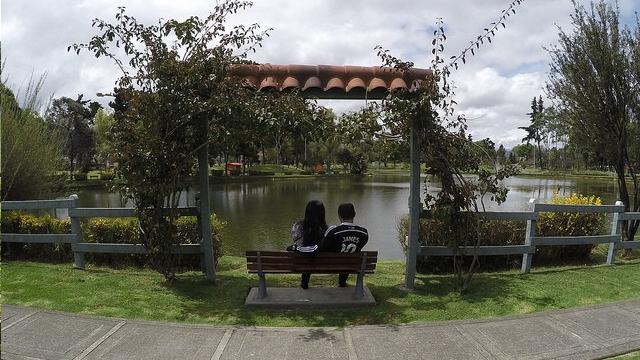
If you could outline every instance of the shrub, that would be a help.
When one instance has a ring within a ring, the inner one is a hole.
[[[223,176],[224,174],[224,170],[222,169],[212,169],[211,172],[211,176]]]
[[[82,222],[83,241],[93,243],[140,244],[139,227],[135,218],[92,218]],[[69,219],[61,220],[49,215],[39,216],[18,212],[6,212],[2,214],[1,225],[1,233],[12,233],[31,234],[42,233],[70,233],[71,225]],[[70,245],[64,244],[32,244],[2,243],[2,254],[4,258],[15,259],[23,259],[58,262],[73,262],[73,255]],[[147,264],[147,256],[139,254],[95,254],[87,253],[85,258],[96,263],[114,266],[143,266]],[[188,244],[198,243],[197,217],[179,217],[176,222],[176,238],[179,243]],[[212,215],[212,240],[216,261],[222,253],[221,248],[222,232],[225,224]],[[177,268],[200,270],[200,255],[181,255],[178,259]]]
[[[115,179],[115,173],[112,171],[102,171],[100,174],[100,178],[101,180],[110,181],[114,179]]]
[[[63,185],[64,177],[52,176],[61,167],[61,158],[60,149],[63,141],[48,127],[40,116],[43,104],[39,93],[42,86],[44,77],[37,81],[28,83],[26,92],[19,95],[24,101],[22,108],[18,103],[12,91],[5,86],[4,79],[0,85],[0,110],[1,114],[0,149],[0,171],[2,179],[0,186],[0,199],[5,200],[17,200],[36,199],[56,191]]]
[[[540,213],[537,230],[537,235],[542,236],[585,236],[602,234],[605,226],[606,214],[557,213]],[[549,246],[537,248],[534,262],[539,256],[542,261],[556,262],[561,261],[587,259],[595,245],[575,245],[571,246]],[[555,193],[550,204],[573,205],[602,205],[602,200],[595,196],[583,196],[579,194],[573,194],[567,197],[560,197]]]
[[[60,233],[70,233],[71,224],[69,219],[63,220],[58,219],[49,215],[41,216],[37,216],[15,212],[2,212],[0,231],[4,233],[33,234]],[[29,259],[45,261],[60,262],[70,261],[73,257],[69,245],[56,243],[57,244],[30,244],[8,243],[2,242],[2,257],[5,259]]]
[[[261,170],[249,169],[248,171],[248,175],[253,176],[275,176],[275,172],[273,171]]]
[[[603,231],[606,216],[602,214],[560,213],[540,213],[536,231],[537,236],[574,236],[597,235]],[[486,246],[520,245],[524,243],[526,226],[526,221],[520,221],[480,220],[477,229],[480,233],[481,245]],[[573,261],[587,261],[595,245],[575,245],[573,246],[551,246],[537,247],[533,260],[537,264],[562,264]],[[421,218],[420,245],[447,246],[447,239],[442,236],[447,233],[438,222]],[[506,255],[504,256],[480,256],[479,261],[481,270],[490,270],[520,267],[522,255]],[[432,257],[428,258],[419,256],[417,263],[417,270],[422,273],[433,272],[449,272],[453,269],[451,257]],[[594,205],[601,205],[602,201],[594,196],[588,197],[575,194],[568,197],[559,197],[555,194],[551,202],[553,204]],[[406,237],[408,233],[408,216],[402,216],[398,222],[398,239],[406,253]],[[469,237],[477,235],[471,233]]]
[[[86,172],[82,172],[78,171],[73,173],[73,179],[76,181],[85,181],[88,179],[88,175]]]
[[[492,220],[481,220],[477,228],[483,241],[481,245],[486,246],[516,245],[523,244],[526,227],[526,222],[512,222]],[[420,234],[420,244],[434,246],[447,246],[447,240],[441,235],[446,233],[442,223],[437,221],[425,219],[421,219]],[[451,257],[427,257],[419,256],[417,260],[417,270],[422,273],[433,272],[438,273],[451,272],[453,268],[453,261]],[[509,268],[518,266],[522,257],[521,255],[508,255],[506,256],[480,256],[479,259],[480,270],[492,270]],[[399,239],[405,253],[407,248],[406,237],[408,234],[408,216],[404,216],[399,219],[397,226]]]

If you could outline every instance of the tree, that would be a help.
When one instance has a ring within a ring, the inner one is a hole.
[[[206,18],[191,16],[183,21],[161,19],[154,25],[145,25],[126,13],[125,7],[119,7],[113,24],[96,18],[91,25],[99,31],[87,44],[75,44],[69,47],[78,53],[85,49],[100,57],[107,57],[122,71],[116,83],[115,99],[111,104],[115,111],[111,132],[119,172],[125,180],[121,192],[134,202],[141,231],[141,239],[149,255],[151,266],[170,280],[175,278],[175,261],[171,246],[176,242],[176,222],[180,194],[189,186],[197,151],[208,142],[208,134],[202,128],[208,122],[222,134],[225,130],[229,111],[228,101],[243,86],[229,76],[229,65],[243,61],[249,52],[255,49],[265,36],[256,23],[250,26],[238,25],[228,29],[226,22],[227,17],[251,6],[250,2],[231,0],[218,3]]]
[[[37,199],[51,194],[61,183],[61,178],[54,176],[61,163],[60,144],[60,139],[54,134],[49,131],[48,127],[40,116],[41,104],[39,100],[39,93],[43,79],[37,82],[29,84],[22,107],[18,103],[13,93],[4,83],[0,84],[0,111],[2,118],[1,147],[1,200],[22,200]]]
[[[339,135],[342,146],[340,157],[344,163],[347,163],[352,174],[361,174],[366,171],[369,161],[369,153],[371,153],[373,147],[375,134],[382,129],[381,125],[377,122],[378,115],[372,109],[367,108],[356,112],[343,114],[339,119],[336,130]]]
[[[478,159],[482,159],[483,164],[493,165],[497,160],[497,155],[495,147],[495,143],[489,138],[485,138],[483,139],[469,144],[472,145],[472,151],[477,152]]]
[[[340,137],[336,126],[337,118],[332,109],[319,106],[315,114],[316,131],[313,135],[313,141],[316,152],[310,152],[310,160],[312,164],[324,163],[328,173],[331,169],[331,165],[335,163],[336,153],[339,147]]]
[[[256,124],[258,128],[266,130],[267,141],[275,147],[276,151],[276,164],[280,164],[285,158],[285,149],[294,141],[294,137],[299,137],[304,133],[303,129],[308,128],[313,121],[313,114],[314,110],[306,100],[296,92],[290,93],[268,93],[259,95],[259,102],[255,109],[257,119]]]
[[[515,156],[520,160],[526,160],[530,158],[533,154],[535,150],[534,146],[530,144],[522,144],[514,147],[511,151],[511,153],[516,155]]]
[[[108,167],[113,161],[113,156],[112,141],[109,139],[110,129],[114,121],[113,115],[106,112],[103,108],[99,108],[94,117],[94,129],[96,148],[96,154],[99,162]]]
[[[403,90],[391,92],[383,101],[381,105],[385,128],[407,141],[412,127],[417,133],[422,150],[421,157],[427,167],[427,174],[432,175],[439,181],[439,190],[436,195],[425,191],[425,207],[434,220],[442,223],[447,232],[444,237],[448,239],[448,246],[454,250],[455,254],[453,261],[458,288],[463,292],[468,287],[473,276],[478,260],[478,256],[472,256],[470,263],[464,264],[464,258],[460,251],[461,246],[479,246],[482,240],[478,231],[475,215],[483,207],[483,198],[488,195],[499,204],[506,199],[507,190],[500,181],[516,172],[516,167],[507,166],[490,170],[481,168],[482,158],[477,155],[482,152],[473,151],[474,145],[469,134],[464,116],[455,114],[454,90],[449,80],[450,73],[466,62],[467,56],[474,56],[476,51],[485,41],[490,42],[499,28],[505,27],[506,18],[515,12],[515,8],[522,0],[515,0],[502,12],[500,17],[465,49],[445,64],[444,53],[446,37],[443,22],[439,20],[433,34],[431,67],[434,75],[424,80],[414,90]],[[378,53],[384,65],[405,71],[413,67],[413,63],[401,60],[378,46]],[[474,172],[478,175],[476,181],[463,176],[463,172]]]
[[[79,95],[75,100],[67,97],[63,97],[53,100],[51,107],[47,110],[46,117],[46,121],[50,125],[51,131],[59,133],[63,141],[62,153],[69,160],[69,171],[73,172],[77,165],[83,172],[87,172],[95,152],[95,145],[94,132],[92,127],[95,114],[102,106],[98,103],[87,100],[83,100],[83,95]]]
[[[521,140],[528,145],[530,142],[534,142],[536,146],[533,153],[534,169],[536,166],[536,152],[541,153],[540,143],[542,142],[544,128],[545,126],[543,112],[544,107],[542,98],[537,99],[534,97],[531,103],[531,112],[526,114],[530,116],[530,125],[526,127],[520,127],[517,129],[525,130],[528,134]]]
[[[562,111],[566,112],[575,140],[602,156],[603,160],[613,165],[616,172],[620,200],[624,203],[626,211],[640,211],[640,186],[632,147],[639,142],[639,137],[634,137],[633,128],[638,121],[637,113],[640,96],[639,80],[640,54],[640,26],[636,23],[635,37],[626,29],[621,28],[619,21],[619,12],[604,1],[592,2],[589,10],[574,1],[573,32],[569,33],[559,29],[559,44],[549,49],[552,60],[549,73],[548,92],[557,100]],[[628,221],[623,232],[629,242],[633,240],[640,224],[640,221]],[[627,173],[632,178],[630,185],[626,178]]]
[[[509,154],[509,159],[508,157],[509,164],[517,164],[518,162],[518,161],[517,157],[513,151],[512,150]]]
[[[506,150],[505,149],[503,145],[501,144],[496,152],[496,159],[498,163],[502,165],[507,164]]]

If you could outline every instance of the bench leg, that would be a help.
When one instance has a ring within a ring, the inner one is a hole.
[[[364,297],[364,293],[363,284],[364,273],[359,273],[357,276],[356,284],[355,289],[355,296],[358,300],[359,299]]]
[[[259,289],[258,297],[261,299],[267,297],[266,283],[265,276],[263,275],[259,275]]]

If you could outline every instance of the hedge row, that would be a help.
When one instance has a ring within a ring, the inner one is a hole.
[[[552,213],[540,213],[536,231],[536,236],[577,236],[600,235],[606,233],[605,222],[606,214]],[[526,221],[479,220],[476,226],[471,226],[469,245],[473,245],[472,240],[479,236],[481,240],[481,246],[495,246],[518,245],[524,244],[526,225]],[[533,260],[534,264],[557,265],[589,261],[591,252],[596,245],[537,246]],[[433,220],[421,219],[420,238],[420,245],[441,246],[447,246],[446,231],[441,223]],[[523,255],[507,255],[503,256],[479,256],[480,269],[485,271],[520,267]],[[442,273],[450,272],[453,268],[452,257],[425,257],[419,256],[417,263],[418,272],[427,273],[431,272]],[[577,194],[567,197],[553,196],[551,203],[556,204],[583,205],[602,205],[602,201],[596,197],[587,197]],[[398,223],[398,236],[402,247],[406,251],[406,237],[408,233],[408,216],[403,216]]]
[[[142,242],[136,218],[93,218],[82,221],[83,242],[96,243],[137,244]],[[21,212],[2,212],[1,229],[2,233],[34,234],[57,233],[70,233],[71,224],[69,219],[61,220],[49,215],[37,216]],[[69,244],[34,244],[2,243],[2,258],[7,259],[14,259],[59,262],[73,262],[73,253]],[[147,256],[142,254],[95,254],[87,253],[85,257],[87,261],[99,264],[118,267],[123,266],[135,266],[139,267],[147,265]],[[197,217],[179,217],[176,222],[176,242],[184,244],[198,244],[198,238]],[[224,223],[218,220],[216,216],[211,215],[213,251],[217,258],[221,255],[221,240]],[[177,259],[177,268],[200,270],[200,255],[179,255]]]

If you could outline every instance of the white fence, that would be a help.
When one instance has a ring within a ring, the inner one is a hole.
[[[24,234],[2,233],[2,242],[23,243],[69,243],[74,254],[74,268],[84,269],[85,265],[84,253],[91,253],[146,254],[145,246],[141,244],[90,243],[84,242],[80,222],[81,218],[108,217],[136,217],[135,208],[78,208],[78,195],[71,195],[68,199],[50,200],[15,201],[2,201],[1,206],[1,211],[20,210],[61,209],[67,209],[71,222],[71,234]],[[202,244],[202,229],[198,225],[200,244],[183,244],[175,245],[172,252],[176,254],[198,254],[203,255]],[[177,215],[186,216],[197,216],[199,225],[201,221],[201,215],[198,207],[179,207]]]
[[[452,256],[456,254],[466,256],[474,256],[523,255],[521,272],[526,273],[530,271],[533,257],[538,246],[584,245],[589,244],[609,244],[607,264],[613,265],[616,251],[622,249],[631,249],[640,248],[640,241],[622,241],[620,222],[631,220],[640,220],[640,212],[624,212],[624,206],[619,202],[614,205],[570,205],[538,204],[532,199],[530,203],[530,211],[518,212],[482,212],[478,215],[487,220],[527,221],[524,245],[490,246],[476,246],[461,247],[456,250],[445,246],[422,246],[419,253],[424,256]],[[613,218],[610,235],[546,237],[536,236],[536,226],[541,212],[570,213],[581,213],[588,214],[599,213],[612,214]],[[420,217],[427,218],[428,214],[424,212]]]

